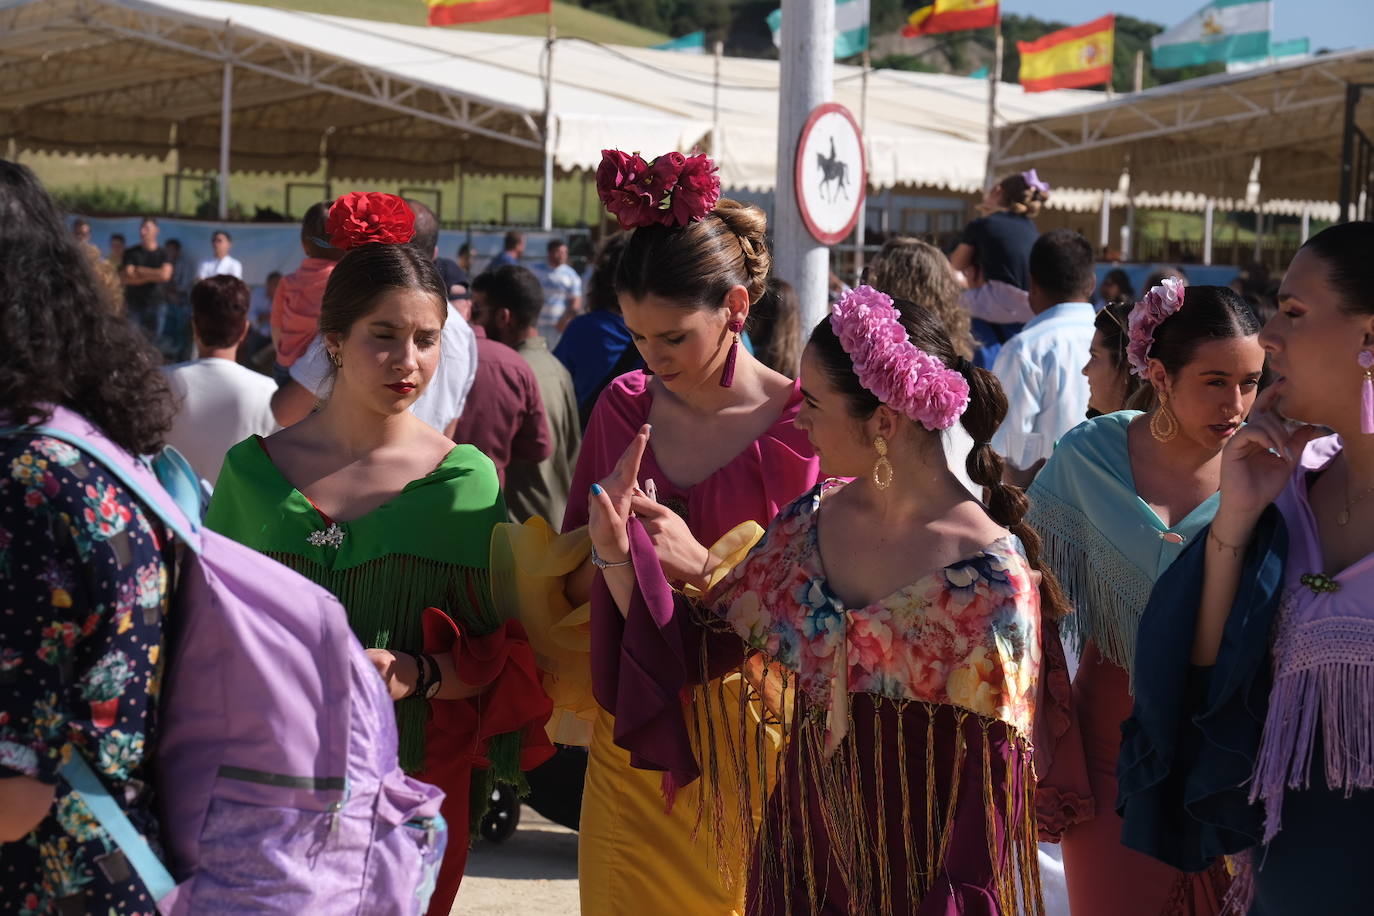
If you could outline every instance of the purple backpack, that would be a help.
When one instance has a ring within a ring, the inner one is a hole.
[[[163,869],[140,841],[119,844],[165,914],[278,914],[298,916],[421,914],[427,907],[448,834],[439,810],[443,791],[410,778],[399,768],[393,703],[349,625],[343,608],[328,591],[265,556],[199,525],[170,493],[190,494],[181,503],[193,505],[198,489],[192,477],[180,491],[176,474],[165,475],[166,488],[147,464],[133,458],[77,413],[58,408],[49,422],[29,430],[71,443],[102,464],[173,530],[181,547],[171,612],[166,679],[159,712],[155,774],[168,867]]]

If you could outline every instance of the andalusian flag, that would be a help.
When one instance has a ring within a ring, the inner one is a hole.
[[[918,0],[918,8],[911,13],[901,33],[905,38],[995,26],[999,17],[999,0]]]
[[[432,26],[471,23],[520,16],[550,13],[551,0],[424,0],[429,7],[428,24]]]
[[[1020,82],[1025,90],[1031,92],[1100,85],[1111,81],[1114,49],[1114,14],[1109,14],[1091,22],[1050,33],[1035,41],[1017,43],[1020,56]]]
[[[1213,0],[1188,19],[1152,39],[1152,63],[1156,68],[1172,69],[1220,61],[1234,61],[1267,57],[1270,52],[1270,29],[1272,6],[1270,0]]]

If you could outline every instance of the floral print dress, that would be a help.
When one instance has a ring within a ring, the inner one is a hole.
[[[156,826],[149,789],[149,768],[161,675],[162,623],[167,608],[170,546],[168,535],[104,468],[70,445],[48,437],[21,434],[0,439],[0,778],[25,776],[56,785],[55,804],[45,819],[25,839],[0,845],[0,914],[126,916],[156,913],[156,904],[80,798],[69,792],[58,771],[73,753],[82,753],[140,832],[156,845]]]
[[[944,568],[929,570],[884,598],[860,608],[846,607],[829,586],[818,545],[818,521],[826,495],[844,484],[827,480],[783,509],[745,558],[750,533],[737,528],[713,549],[734,567],[705,597],[674,592],[664,579],[652,544],[641,526],[629,525],[637,585],[623,617],[601,577],[593,593],[593,624],[608,649],[594,685],[598,701],[626,724],[615,737],[642,768],[666,771],[674,787],[703,778],[710,788],[764,765],[759,748],[740,741],[725,755],[701,760],[687,736],[720,727],[684,709],[677,697],[685,683],[705,677],[743,649],[773,663],[759,668],[758,689],[769,701],[773,725],[787,735],[776,782],[753,840],[745,908],[746,916],[852,916],[891,912],[919,916],[1007,916],[1043,913],[1039,887],[1033,735],[1062,727],[1068,685],[1054,623],[1041,618],[1038,588],[1020,540],[1008,534]]]

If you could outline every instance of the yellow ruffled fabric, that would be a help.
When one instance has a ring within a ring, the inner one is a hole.
[[[566,594],[566,578],[583,564],[590,555],[590,540],[586,527],[558,535],[544,519],[535,516],[522,525],[508,523],[495,525],[492,536],[490,566],[492,595],[497,608],[523,624],[542,674],[544,689],[553,701],[554,710],[546,730],[551,740],[559,744],[589,746],[599,709],[593,696],[590,660],[590,603],[573,606]]]
[[[709,553],[720,561],[718,566],[714,569],[704,590],[699,590],[693,586],[687,586],[682,592],[688,597],[699,601],[703,600],[735,567],[739,565],[764,536],[765,530],[756,522],[749,520],[738,525],[720,538],[710,549]]]

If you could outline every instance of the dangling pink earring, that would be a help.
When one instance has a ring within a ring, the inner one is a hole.
[[[1374,434],[1374,354],[1367,350],[1361,350],[1358,359],[1360,366],[1364,368],[1364,380],[1362,386],[1361,411],[1361,430],[1363,434]]]
[[[737,355],[739,344],[739,335],[744,327],[744,323],[741,319],[733,318],[727,325],[728,330],[735,335],[734,339],[727,354],[719,383],[720,387],[732,387],[734,379]]]

